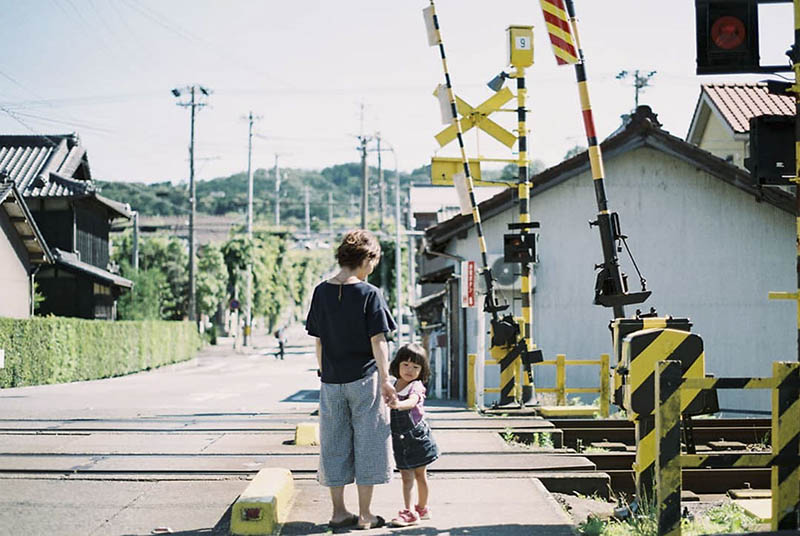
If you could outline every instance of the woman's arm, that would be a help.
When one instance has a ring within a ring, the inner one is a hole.
[[[321,339],[317,337],[315,337],[315,342],[316,356],[318,364],[318,369],[321,370],[322,368],[322,346]]]
[[[389,369],[388,350],[388,345],[383,332],[382,332],[371,337],[370,341],[374,358],[375,358],[379,374],[379,380],[381,387],[381,392],[387,404],[396,399],[396,392],[392,384],[390,383],[388,369]]]

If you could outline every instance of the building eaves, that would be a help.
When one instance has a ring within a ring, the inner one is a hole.
[[[10,221],[24,245],[28,254],[30,263],[35,265],[53,262],[53,256],[26,204],[13,182],[0,183],[0,207],[6,211]]]
[[[646,106],[640,106],[625,128],[601,143],[601,151],[607,161],[634,149],[645,146],[670,154],[751,195],[758,201],[764,201],[780,209],[794,214],[794,197],[779,189],[769,188],[759,188],[753,183],[751,175],[746,171],[661,129],[654,113]],[[545,170],[532,178],[531,198],[590,169],[588,152],[584,152]],[[473,217],[460,215],[427,229],[424,237],[430,249],[441,251],[451,239],[472,228]],[[479,209],[483,222],[514,207],[517,199],[516,189],[509,189],[480,204]]]
[[[133,286],[132,281],[103,269],[80,260],[76,254],[68,252],[55,248],[54,253],[56,265],[69,271],[84,274],[98,281],[108,284],[129,289]]]

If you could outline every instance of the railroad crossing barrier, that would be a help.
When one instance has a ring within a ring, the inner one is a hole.
[[[534,366],[551,365],[556,365],[556,386],[549,388],[536,387],[538,393],[556,393],[556,406],[540,406],[537,412],[546,417],[575,416],[590,416],[597,412],[603,417],[608,417],[610,409],[610,354],[602,354],[599,360],[574,360],[566,361],[566,354],[557,354],[556,359],[542,361],[534,364]],[[566,388],[566,366],[599,366],[599,374],[600,378],[599,387],[595,388]],[[574,393],[599,393],[599,406],[591,406],[583,405],[567,406],[567,395]]]
[[[610,410],[610,354],[602,354],[599,360],[567,360],[565,354],[558,354],[555,360],[547,360],[533,363],[534,366],[551,365],[556,366],[556,386],[547,388],[536,386],[536,391],[540,393],[557,393],[557,404],[553,406],[539,406],[538,411],[545,417],[568,416],[590,416],[597,412],[604,417],[608,417]],[[566,388],[566,366],[599,366],[599,387],[593,388]],[[477,358],[476,354],[470,354],[468,358],[467,381],[467,406],[472,408],[477,405],[476,394],[479,388],[475,372]],[[567,406],[567,395],[576,393],[599,393],[599,406]],[[524,386],[530,385],[527,375],[522,373],[521,369],[512,371],[516,377],[521,377]],[[483,388],[483,393],[501,393],[501,388]],[[499,361],[495,359],[486,359],[485,365],[500,365]]]
[[[681,467],[698,468],[771,467],[772,510],[771,521],[772,531],[800,529],[800,362],[774,362],[772,378],[688,378],[681,373],[681,363],[674,360],[659,360],[654,369],[655,381],[654,403],[657,407],[655,425],[658,438],[656,445],[656,503],[658,507],[658,535],[681,536]],[[712,455],[681,454],[680,431],[680,413],[686,397],[705,389],[770,389],[772,393],[772,426],[771,433],[772,449],[770,454],[734,454]]]
[[[620,318],[613,320],[609,326],[612,332],[613,350],[615,359],[614,380],[614,392],[613,403],[620,408],[624,408],[623,395],[623,387],[627,373],[627,365],[622,363],[622,344],[625,337],[637,331],[659,328],[669,328],[689,332],[692,326],[688,318],[682,318],[646,316],[634,318]]]
[[[655,381],[654,370],[658,361],[673,360],[681,363],[682,377],[701,379],[705,378],[705,359],[702,339],[699,335],[678,329],[664,328],[637,330],[622,339],[620,364],[626,373],[622,388],[623,407],[628,412],[628,418],[635,422],[636,456],[634,467],[637,497],[640,502],[653,495],[654,472],[656,459],[655,448],[656,438],[654,412]],[[680,414],[685,417],[718,412],[716,392],[694,389],[683,394],[680,401]]]

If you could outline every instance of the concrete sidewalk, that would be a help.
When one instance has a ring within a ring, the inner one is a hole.
[[[432,518],[410,527],[398,528],[387,527],[365,531],[338,529],[334,533],[428,535],[452,536],[457,535],[508,536],[528,535],[569,536],[573,534],[571,520],[540,482],[534,478],[497,478],[488,475],[474,478],[430,477],[430,506]],[[326,524],[330,514],[329,491],[312,480],[296,481],[296,497],[288,519],[280,533],[285,536],[331,534]],[[374,487],[373,512],[389,521],[403,505],[400,479],[398,475],[390,484]],[[348,507],[354,510],[357,506],[356,486],[347,486],[345,495]]]
[[[233,349],[232,341],[222,339],[219,346],[205,348],[194,360],[141,373],[95,381],[0,390],[0,535],[58,536],[178,534],[184,536],[228,535],[231,506],[258,470],[265,467],[284,467],[294,472],[296,490],[283,535],[326,534],[330,510],[329,492],[314,481],[319,447],[302,447],[291,444],[296,423],[316,420],[318,384],[313,347],[299,325],[291,330],[285,361],[274,359],[275,339],[267,334],[255,335],[251,348]],[[505,430],[552,430],[552,425],[538,418],[483,417],[455,402],[429,400],[430,421],[444,454],[432,467],[430,504],[434,518],[411,528],[356,531],[365,534],[480,535],[571,534],[570,520],[537,479],[559,479],[573,471],[590,476],[594,464],[579,456],[510,447],[500,436]],[[390,521],[402,505],[401,481],[398,474],[391,483],[375,488],[373,511]],[[356,488],[349,485],[345,496],[351,509],[356,509]]]

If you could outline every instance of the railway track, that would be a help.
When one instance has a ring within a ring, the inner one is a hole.
[[[295,424],[309,419],[308,413],[294,414],[215,415],[117,419],[0,419],[0,479],[18,476],[155,479],[184,478],[248,478],[264,467],[289,467],[299,478],[312,478],[316,471],[317,447],[299,447],[292,444]],[[556,473],[573,473],[583,491],[609,483],[614,492],[632,494],[634,487],[632,466],[635,456],[633,423],[621,420],[567,419],[543,420],[490,418],[434,423],[434,429],[447,445],[492,436],[497,436],[496,445],[470,452],[468,448],[449,448],[431,471],[435,477],[470,474],[536,476],[566,491],[571,485],[555,478]],[[768,437],[771,422],[767,419],[704,419],[695,421],[694,433],[699,451],[710,450],[709,444],[720,442],[729,445],[763,443]],[[745,487],[769,488],[770,469],[683,469],[684,488],[699,494],[714,494]],[[506,448],[502,439],[509,431],[523,438],[537,433],[550,433],[559,448],[549,451]],[[617,452],[596,448],[593,444],[616,444]]]

